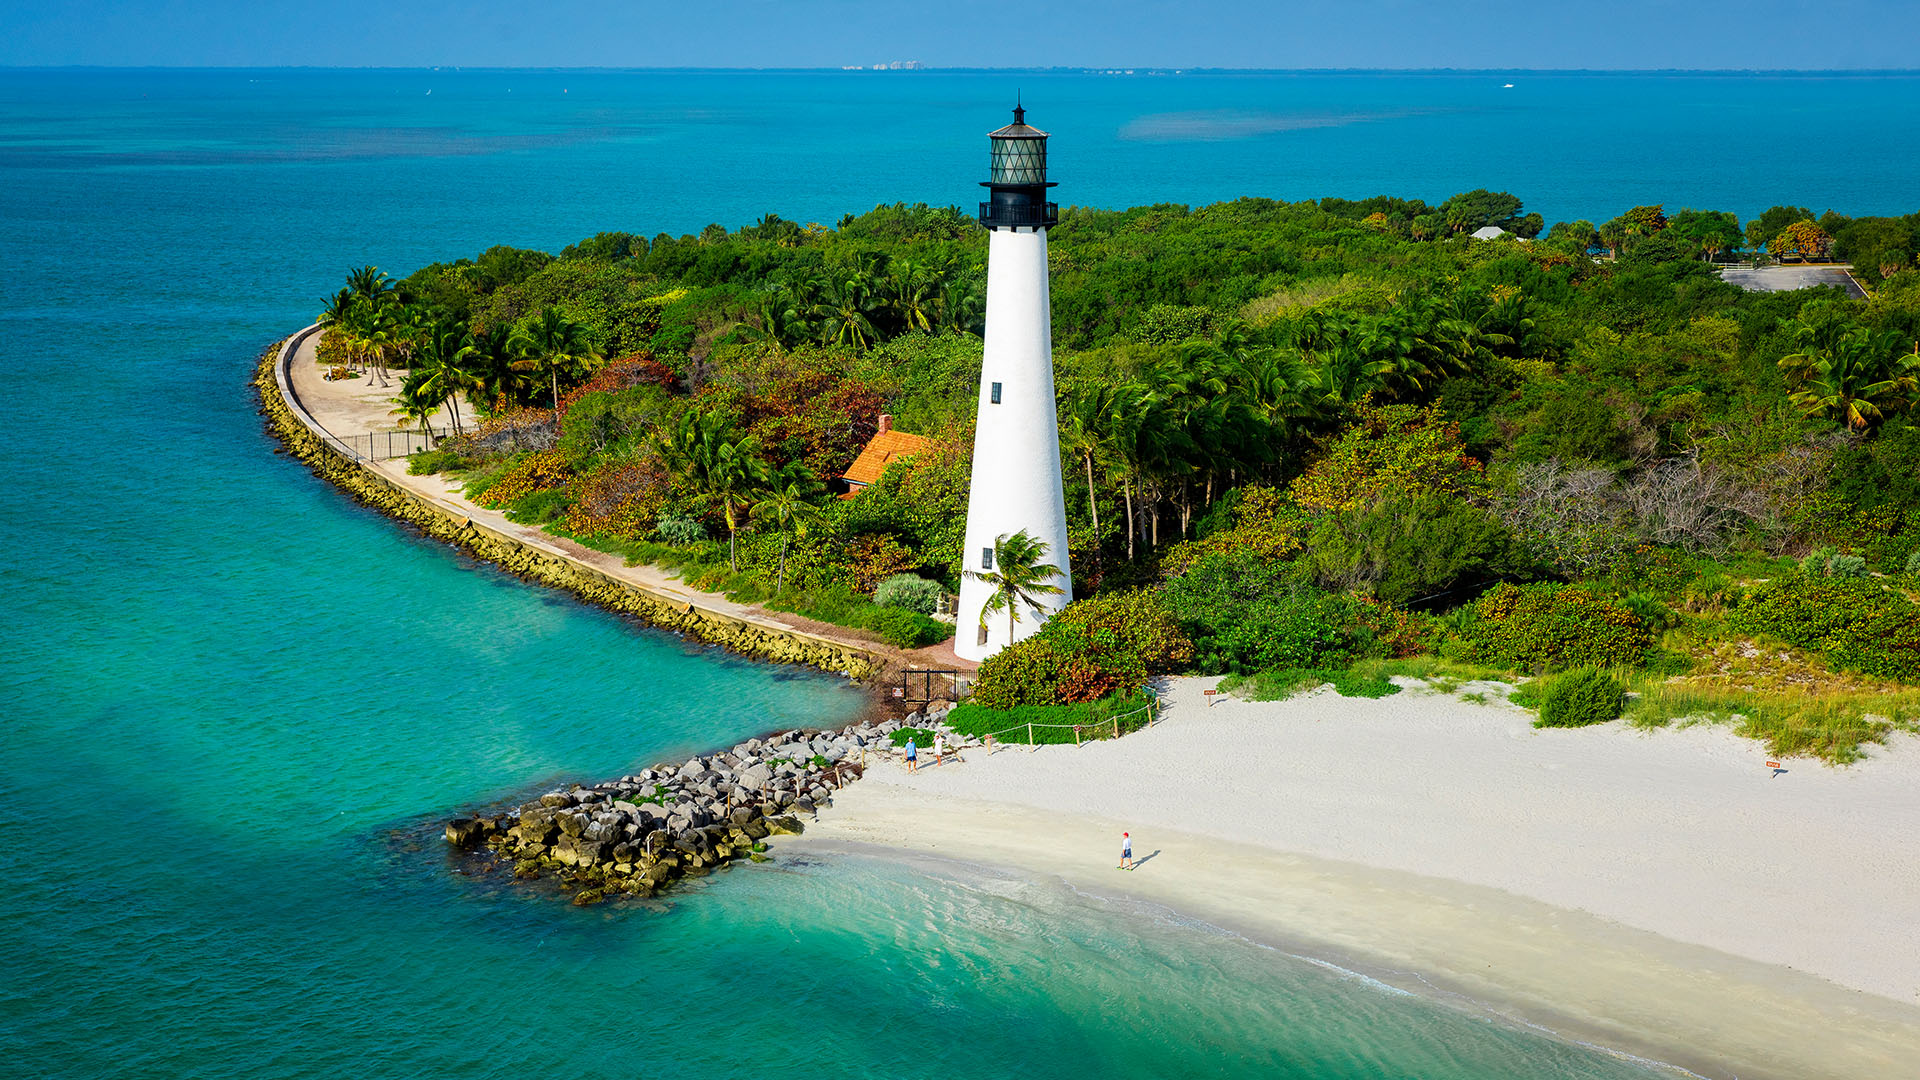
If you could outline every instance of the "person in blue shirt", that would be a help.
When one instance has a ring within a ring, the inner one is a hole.
[[[914,740],[910,737],[905,746],[905,759],[907,770],[910,774],[917,771],[917,748]]]

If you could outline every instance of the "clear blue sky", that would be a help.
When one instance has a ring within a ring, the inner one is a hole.
[[[593,66],[828,67],[915,58],[930,66],[1665,68],[1839,69],[1920,67],[1920,3],[1909,0],[1195,0],[1035,0],[999,4],[920,0],[305,0],[6,0],[0,4],[0,65],[357,66]]]

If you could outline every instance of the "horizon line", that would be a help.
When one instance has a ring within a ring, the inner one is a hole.
[[[1281,68],[1119,64],[1030,66],[922,66],[911,68],[889,68],[870,65],[818,66],[720,66],[698,65],[622,66],[504,65],[440,63],[412,65],[200,65],[171,64],[0,64],[0,71],[342,71],[375,72],[728,73],[817,73],[911,75],[934,73],[1125,74],[1526,74],[1549,75],[1920,75],[1920,68],[1727,68],[1631,67],[1609,68],[1577,67],[1323,67]]]

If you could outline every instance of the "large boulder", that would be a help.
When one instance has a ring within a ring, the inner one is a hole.
[[[580,837],[585,831],[590,819],[583,815],[565,814],[557,817],[556,823],[563,833],[570,837]]]
[[[607,853],[609,845],[602,841],[591,841],[564,835],[554,847],[554,858],[563,863],[581,867],[591,866],[600,861]]]
[[[743,770],[738,777],[738,782],[741,787],[757,790],[771,782],[773,777],[773,772],[765,764],[757,763]]]
[[[485,836],[488,830],[484,821],[472,817],[451,820],[445,827],[445,836],[448,842],[458,848],[469,848],[478,844]]]

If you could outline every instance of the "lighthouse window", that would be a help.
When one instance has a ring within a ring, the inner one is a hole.
[[[991,403],[996,404],[1001,403],[1002,397],[1002,385],[999,381],[991,383],[990,397]]]
[[[978,627],[977,640],[977,644],[983,646],[987,644],[988,634],[988,627],[984,622]]]
[[[994,548],[985,546],[982,550],[982,570],[992,570],[994,563]]]

